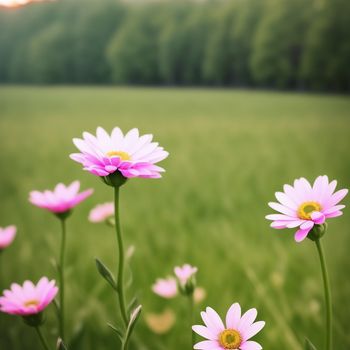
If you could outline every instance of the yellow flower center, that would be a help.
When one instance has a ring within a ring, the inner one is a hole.
[[[34,299],[30,300],[29,300],[24,303],[24,306],[27,307],[33,306],[37,306],[39,305],[39,301]]]
[[[220,345],[226,349],[238,349],[238,348],[241,344],[242,340],[241,336],[239,332],[233,329],[227,329],[220,333],[219,340]]]
[[[298,215],[300,219],[309,220],[311,219],[311,215],[313,212],[317,212],[321,210],[322,208],[320,204],[319,203],[312,201],[308,201],[310,202],[305,202],[299,206],[298,213]]]
[[[131,159],[130,155],[126,152],[122,151],[110,151],[106,153],[108,157],[118,157],[122,160],[126,161],[131,160]]]

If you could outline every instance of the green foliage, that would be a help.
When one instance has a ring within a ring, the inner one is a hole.
[[[201,323],[200,312],[210,305],[223,316],[231,303],[238,301],[244,310],[254,307],[258,308],[258,319],[266,321],[266,326],[255,340],[270,350],[303,350],[305,333],[319,350],[323,344],[323,290],[317,254],[313,242],[294,243],[293,230],[276,231],[270,228],[265,216],[272,212],[267,203],[274,200],[274,193],[298,177],[304,176],[310,180],[321,174],[328,174],[331,179],[337,179],[339,188],[349,188],[350,160],[349,156],[350,100],[345,96],[201,89],[177,89],[40,87],[0,87],[0,137],[1,141],[0,164],[1,227],[16,223],[19,233],[13,244],[1,254],[0,290],[28,279],[36,281],[44,275],[53,280],[58,276],[48,261],[56,254],[60,238],[58,221],[53,215],[28,203],[28,193],[33,189],[42,190],[53,188],[59,181],[67,184],[76,179],[81,180],[81,189],[94,188],[94,194],[75,208],[67,222],[66,291],[68,349],[74,350],[101,350],[118,349],[118,337],[105,323],[121,326],[116,295],[96,271],[94,257],[98,256],[113,272],[117,266],[115,234],[112,227],[102,224],[93,224],[88,221],[89,211],[97,204],[113,200],[112,189],[71,160],[67,155],[77,151],[71,140],[85,131],[94,132],[98,124],[109,130],[118,125],[125,131],[137,126],[142,134],[150,133],[171,155],[160,165],[166,169],[162,180],[131,179],[121,189],[121,212],[125,246],[135,245],[135,252],[130,263],[134,278],[132,291],[137,291],[138,303],[142,303],[143,311],[131,340],[130,350],[169,350],[190,349],[190,334],[187,306],[183,299],[164,300],[152,292],[151,287],[157,278],[167,276],[175,266],[187,262],[199,267],[197,283],[207,291],[207,298],[196,306],[195,323]],[[334,327],[334,349],[350,349],[350,339],[348,331],[350,303],[349,255],[350,199],[347,195],[343,216],[329,221],[329,234],[323,238],[333,287]],[[0,313],[0,350],[40,350],[36,334],[17,317]],[[170,307],[176,315],[176,325],[166,334],[155,334],[146,324],[147,314],[161,312]],[[46,323],[43,330],[53,350],[57,340],[55,308],[53,304],[45,311]],[[71,346],[74,327],[84,324],[84,336],[77,346]],[[135,294],[127,290],[127,301]],[[127,267],[125,281],[129,280],[130,274]]]
[[[312,343],[309,339],[306,338],[305,341],[305,345],[304,350],[317,350],[317,349]]]
[[[251,58],[251,66],[254,79],[258,84],[282,88],[296,87],[298,84],[298,77],[304,44],[304,36],[311,19],[310,15],[310,11],[312,4],[312,0],[268,0],[266,3],[265,14],[261,22],[257,28],[253,52]]]
[[[350,91],[350,53],[349,34],[350,1],[346,0],[235,0],[199,1],[191,0],[138,2],[115,0],[61,0],[24,7],[16,10],[0,10],[0,82],[69,83],[101,84],[105,83],[128,84],[250,86],[261,86],[271,88],[305,89]]]
[[[301,75],[305,80],[307,86],[312,88],[321,89],[348,90],[350,86],[350,43],[349,39],[350,31],[350,2],[346,0],[324,0],[318,2],[307,38],[307,44],[303,58]]]
[[[107,49],[109,62],[111,67],[113,81],[118,83],[145,84],[151,84],[159,82],[160,78],[158,63],[158,44],[161,21],[160,8],[154,5],[132,11],[131,12],[125,22],[125,23],[112,39]]]

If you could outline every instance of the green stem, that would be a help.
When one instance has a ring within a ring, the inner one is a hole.
[[[194,346],[196,341],[195,338],[196,337],[194,331],[193,333],[192,327],[194,324],[194,297],[193,293],[188,296],[189,304],[189,313],[190,313],[189,317],[190,325],[189,329],[191,330],[191,335],[192,349]]]
[[[324,287],[324,291],[326,310],[326,350],[332,350],[332,311],[331,296],[329,279],[326,264],[325,257],[320,238],[315,241],[316,244],[320,260],[321,267]]]
[[[49,350],[49,347],[41,331],[40,327],[35,327],[35,329],[42,344],[42,345],[45,350]]]
[[[66,224],[65,219],[61,219],[62,236],[61,239],[60,257],[59,276],[60,284],[59,288],[60,298],[60,309],[59,330],[60,336],[62,340],[65,340],[65,331],[64,327],[65,323],[65,311],[64,313],[65,308],[64,299],[65,295],[64,266],[65,255],[66,237]]]
[[[117,287],[118,291],[119,301],[122,317],[124,322],[127,327],[128,323],[128,320],[125,303],[124,288],[124,252],[122,235],[120,223],[119,206],[119,187],[115,186],[114,189],[115,213],[115,223],[116,233],[118,244],[119,255],[118,274]],[[123,348],[124,350],[124,345]]]

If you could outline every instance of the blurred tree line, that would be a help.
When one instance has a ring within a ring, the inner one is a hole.
[[[278,88],[285,89],[306,89],[344,91],[350,91],[350,0],[226,0],[190,1],[176,0],[136,3],[114,0],[59,0],[55,2],[36,4],[17,9],[0,9],[0,83],[45,83],[104,84],[108,83],[160,85],[205,85]]]

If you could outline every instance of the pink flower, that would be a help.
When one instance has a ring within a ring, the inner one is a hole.
[[[16,315],[25,316],[37,314],[41,312],[50,304],[57,294],[58,290],[54,280],[50,281],[45,277],[42,277],[36,286],[30,281],[25,281],[22,287],[15,283],[11,285],[11,290],[5,290],[0,298],[0,310],[6,313]]]
[[[64,184],[60,183],[56,185],[54,191],[45,190],[44,192],[34,191],[30,192],[30,196],[29,201],[33,204],[41,208],[44,208],[54,213],[63,213],[69,211],[92,194],[94,189],[89,189],[83,192],[79,193],[80,183],[79,181],[75,181],[66,187]]]
[[[194,332],[207,339],[209,339],[195,344],[194,349],[209,350],[233,349],[240,350],[261,350],[262,346],[257,342],[249,340],[251,338],[259,332],[265,326],[265,322],[263,321],[254,322],[257,315],[257,309],[249,309],[241,318],[241,308],[239,304],[235,302],[229,309],[226,315],[226,327],[224,324],[218,314],[212,308],[208,307],[206,308],[206,312],[201,312],[201,316],[205,325],[194,325],[192,328]]]
[[[185,286],[188,281],[193,275],[197,273],[198,269],[197,267],[194,267],[188,264],[185,264],[181,267],[176,267],[174,268],[174,272],[179,281],[182,286]]]
[[[277,229],[292,228],[299,227],[295,235],[295,240],[299,242],[305,239],[315,224],[319,225],[324,223],[326,219],[336,217],[342,215],[342,209],[346,206],[337,204],[348,194],[348,189],[341,189],[334,193],[337,183],[336,179],[330,182],[327,176],[318,176],[312,187],[305,178],[296,179],[294,182],[294,187],[289,185],[284,185],[284,192],[276,192],[276,197],[279,203],[272,202],[268,203],[271,208],[279,212],[279,214],[275,214],[267,215],[266,218],[273,221],[270,226]]]
[[[12,225],[13,226],[10,226],[3,228],[0,227],[0,251],[5,248],[9,246],[13,241],[16,235],[16,231],[17,231],[16,227]]]
[[[170,277],[166,279],[157,279],[156,283],[152,286],[152,288],[153,292],[164,298],[170,299],[176,296],[178,291],[177,288],[177,282],[175,278],[171,277]]]
[[[206,297],[207,295],[206,290],[202,287],[197,287],[194,289],[193,296],[194,302],[198,304],[202,302]]]
[[[114,204],[111,202],[107,202],[109,203],[100,204],[93,208],[90,212],[89,217],[89,221],[96,223],[102,222],[114,215]]]
[[[152,142],[153,135],[150,134],[139,136],[139,130],[135,128],[131,130],[124,136],[119,127],[115,127],[110,135],[102,128],[98,126],[95,136],[87,132],[83,132],[83,139],[73,138],[74,145],[79,149],[81,153],[70,154],[70,158],[82,164],[84,169],[95,175],[104,177],[118,171],[126,178],[140,177],[143,178],[158,178],[162,176],[159,174],[165,170],[155,164],[169,156],[167,152],[155,142]]]

